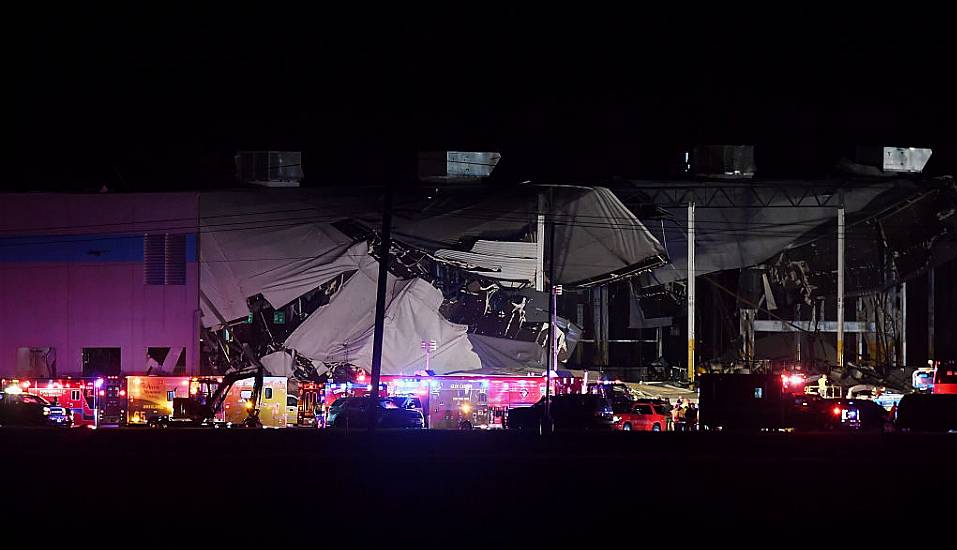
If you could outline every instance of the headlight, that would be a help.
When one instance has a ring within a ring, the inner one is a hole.
[[[45,406],[43,408],[43,415],[47,415],[46,416],[50,415],[50,414],[51,411],[49,407]]]
[[[613,422],[619,422],[621,419],[621,417],[617,415],[614,415],[612,418]]]

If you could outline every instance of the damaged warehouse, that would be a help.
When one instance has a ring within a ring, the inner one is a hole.
[[[408,374],[425,369],[424,340],[437,342],[428,367],[436,373],[524,374],[546,370],[550,284],[566,288],[558,300],[559,360],[563,369],[599,371],[612,378],[686,381],[687,203],[696,202],[697,369],[758,369],[770,362],[785,363],[817,374],[836,366],[836,209],[845,208],[847,251],[845,319],[847,376],[904,379],[909,368],[955,353],[942,338],[935,351],[927,346],[928,273],[952,269],[955,195],[952,179],[846,178],[819,181],[608,181],[602,186],[522,185],[503,188],[491,199],[484,184],[408,187],[396,202],[387,295],[383,374]],[[76,196],[85,205],[54,223],[40,214],[63,199],[52,195],[9,195],[4,202],[3,263],[5,318],[34,313],[2,334],[3,376],[153,373],[224,373],[254,355],[272,375],[314,380],[370,368],[381,190],[376,188],[246,189],[191,194]],[[49,277],[70,278],[69,290],[48,296]],[[116,330],[85,335],[90,318]],[[950,323],[950,309],[937,308],[937,325]]]
[[[435,373],[538,373],[546,368],[545,345],[549,326],[547,293],[542,291],[542,260],[551,263],[557,284],[591,286],[664,264],[663,249],[636,217],[608,189],[566,186],[521,186],[494,199],[476,200],[480,187],[436,193],[434,198],[412,196],[396,205],[387,300],[383,374],[408,374],[424,368],[423,340],[437,341],[429,366]],[[312,379],[340,365],[370,369],[378,241],[374,191],[366,196],[352,191],[329,200],[329,192],[269,191],[204,194],[204,216],[220,219],[248,212],[251,205],[270,208],[240,231],[204,231],[201,245],[203,278],[202,301],[204,326],[250,342],[271,369]],[[545,194],[553,206],[555,257],[536,257],[545,247],[536,246],[538,207]],[[572,355],[581,336],[580,325],[564,318],[558,319],[560,358],[564,362]],[[298,209],[319,222],[291,223],[282,213]],[[617,227],[600,227],[594,220],[609,213],[622,221]]]

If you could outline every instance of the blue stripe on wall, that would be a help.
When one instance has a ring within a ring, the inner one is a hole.
[[[29,236],[0,237],[0,262],[62,262],[85,263],[110,262],[142,262],[144,258],[144,235],[100,235],[81,235]],[[186,258],[188,262],[195,262],[197,258],[196,234],[187,234],[186,243]]]

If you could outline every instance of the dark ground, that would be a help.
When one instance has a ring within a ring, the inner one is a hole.
[[[89,504],[77,516],[150,523],[170,517],[236,522],[263,520],[328,528],[384,523],[439,528],[494,526],[497,533],[539,525],[542,518],[559,531],[586,532],[613,526],[617,537],[662,530],[667,519],[695,517],[694,525],[744,525],[778,519],[811,528],[819,518],[893,518],[898,521],[957,489],[957,434],[726,434],[708,433],[624,434],[562,434],[545,438],[520,433],[446,432],[347,434],[308,430],[258,431],[34,430],[0,429],[0,463],[17,506],[7,511],[31,520],[41,518],[58,502],[75,511],[79,501]]]

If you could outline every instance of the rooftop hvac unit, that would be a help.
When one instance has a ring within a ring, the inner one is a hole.
[[[301,152],[279,151],[240,151],[235,157],[238,176],[241,183],[260,185],[270,187],[298,187],[303,177]]]
[[[419,179],[433,181],[472,180],[490,176],[500,159],[502,154],[495,152],[432,151],[419,153]]]
[[[724,178],[731,177],[752,177],[755,172],[754,147],[749,145],[707,145],[694,147],[694,174],[701,176],[720,177]]]
[[[883,170],[886,172],[897,172],[920,173],[930,158],[932,150],[928,148],[900,147],[883,147]]]
[[[921,173],[931,156],[932,152],[931,148],[860,146],[856,148],[854,160],[858,165],[863,166],[857,171],[869,175],[878,175],[885,174],[894,175],[902,173]]]

